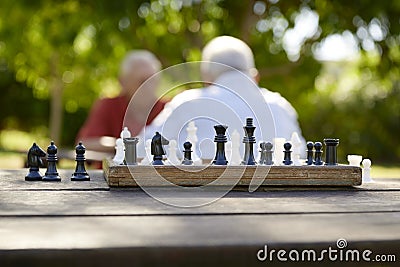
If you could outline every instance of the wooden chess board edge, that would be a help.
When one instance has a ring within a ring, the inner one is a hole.
[[[142,166],[138,165],[134,166],[115,165],[110,159],[105,159],[103,162],[104,175],[110,187],[132,187],[145,186],[166,186],[170,185],[189,186],[203,186],[211,183],[218,178],[218,182],[214,182],[215,186],[229,186],[233,184],[244,186],[249,185],[252,179],[263,179],[262,186],[354,186],[361,185],[361,168],[346,165],[330,166],[209,166],[205,168],[205,166]],[[155,179],[156,176],[160,176],[169,182],[160,185],[160,179]]]

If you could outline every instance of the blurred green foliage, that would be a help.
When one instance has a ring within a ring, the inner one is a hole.
[[[291,102],[297,110],[304,135],[308,140],[320,140],[325,137],[336,137],[341,139],[339,156],[343,162],[346,154],[359,154],[379,161],[398,162],[400,158],[400,34],[400,2],[367,0],[352,1],[342,0],[265,1],[217,0],[160,0],[156,1],[58,0],[2,0],[0,10],[0,86],[2,94],[0,101],[0,129],[16,129],[39,132],[49,128],[50,113],[62,112],[61,145],[72,147],[76,133],[83,122],[91,105],[96,98],[117,95],[119,87],[117,79],[119,63],[128,50],[139,48],[151,50],[159,57],[165,67],[178,63],[200,59],[202,46],[214,36],[226,34],[238,37],[247,42],[253,49],[261,76],[260,86],[279,92]],[[324,39],[334,34],[349,34],[355,38],[359,53],[359,58],[335,62],[324,62],[316,59],[315,52]],[[285,33],[296,28],[296,20],[302,12],[318,14],[318,28],[298,40],[298,51],[292,51],[284,44]],[[61,106],[58,110],[51,101],[52,97],[59,97]],[[374,39],[373,30],[378,31],[382,36]]]

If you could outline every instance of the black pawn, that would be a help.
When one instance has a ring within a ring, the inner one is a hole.
[[[82,145],[82,142],[78,142],[80,143],[76,146],[76,160],[75,158],[76,164],[76,168],[71,178],[71,181],[88,181],[91,179],[90,178],[85,168],[85,150],[86,150],[85,146]]]
[[[282,152],[284,152],[284,162],[283,160],[284,165],[291,165],[293,163],[291,159],[291,147],[292,147],[291,143],[287,142],[284,145],[284,149],[286,149]]]
[[[245,131],[245,135],[243,139],[243,143],[245,144],[245,149],[244,160],[242,161],[242,165],[256,165],[256,162],[254,157],[253,146],[255,142],[256,144],[256,140],[254,136],[254,132],[256,127],[253,124],[253,118],[247,118],[246,121],[246,126],[243,127],[244,131]]]
[[[47,151],[47,170],[42,180],[45,181],[57,181],[57,182],[61,181],[61,179],[57,171],[56,165],[57,159],[57,147],[55,146],[53,141],[50,142],[52,143],[48,146]]]
[[[306,164],[308,165],[312,165],[313,163],[313,159],[314,153],[313,149],[314,147],[314,143],[309,141],[306,146],[307,146],[307,157]]]
[[[225,149],[225,143],[227,142],[227,138],[225,134],[228,127],[224,125],[215,125],[214,128],[216,132],[216,135],[214,139],[214,142],[216,142],[216,153],[215,158],[213,162],[213,164],[218,165],[227,165],[228,161],[226,160]]]
[[[338,165],[337,162],[337,147],[339,144],[339,139],[324,139],[325,149],[325,165]]]
[[[34,142],[32,146],[29,150],[27,155],[29,171],[25,178],[26,181],[40,181],[42,180],[42,176],[40,172],[39,173],[39,169],[43,164],[41,157],[47,156],[46,155],[46,153],[35,143]]]
[[[272,154],[273,154],[272,147],[273,147],[272,143],[268,142],[263,142],[259,144],[261,149],[260,152],[261,154],[259,164],[262,165],[273,165]]]
[[[184,165],[193,165],[193,161],[191,157],[192,149],[191,151],[192,144],[190,142],[186,142],[183,144],[184,148],[183,153],[184,151],[184,157],[182,163]]]
[[[315,152],[315,156],[314,165],[323,165],[322,156],[323,151],[322,150],[322,144],[321,142],[317,142],[314,144]]]

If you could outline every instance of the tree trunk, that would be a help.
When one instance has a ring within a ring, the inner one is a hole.
[[[63,90],[63,84],[60,78],[58,71],[58,54],[54,54],[51,61],[52,75],[52,79],[50,91],[50,115],[49,128],[50,132],[49,135],[52,140],[57,144],[59,144],[61,139],[62,120],[63,108],[62,102]]]

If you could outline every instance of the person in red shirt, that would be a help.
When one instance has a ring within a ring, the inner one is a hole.
[[[119,79],[121,90],[119,96],[112,98],[105,98],[97,100],[93,105],[88,117],[77,135],[77,141],[82,141],[88,150],[103,152],[114,152],[115,138],[119,138],[123,126],[127,126],[131,132],[132,136],[136,135],[141,131],[143,127],[151,122],[164,107],[165,102],[158,100],[156,93],[157,85],[153,83],[155,79],[150,80],[151,82],[144,83],[149,78],[161,69],[161,64],[157,58],[151,52],[144,50],[134,50],[127,54],[121,65]],[[129,123],[124,125],[124,117],[130,101],[135,94],[135,98],[140,97],[140,101],[135,101],[134,114],[130,114]],[[143,83],[142,89],[138,91]]]

